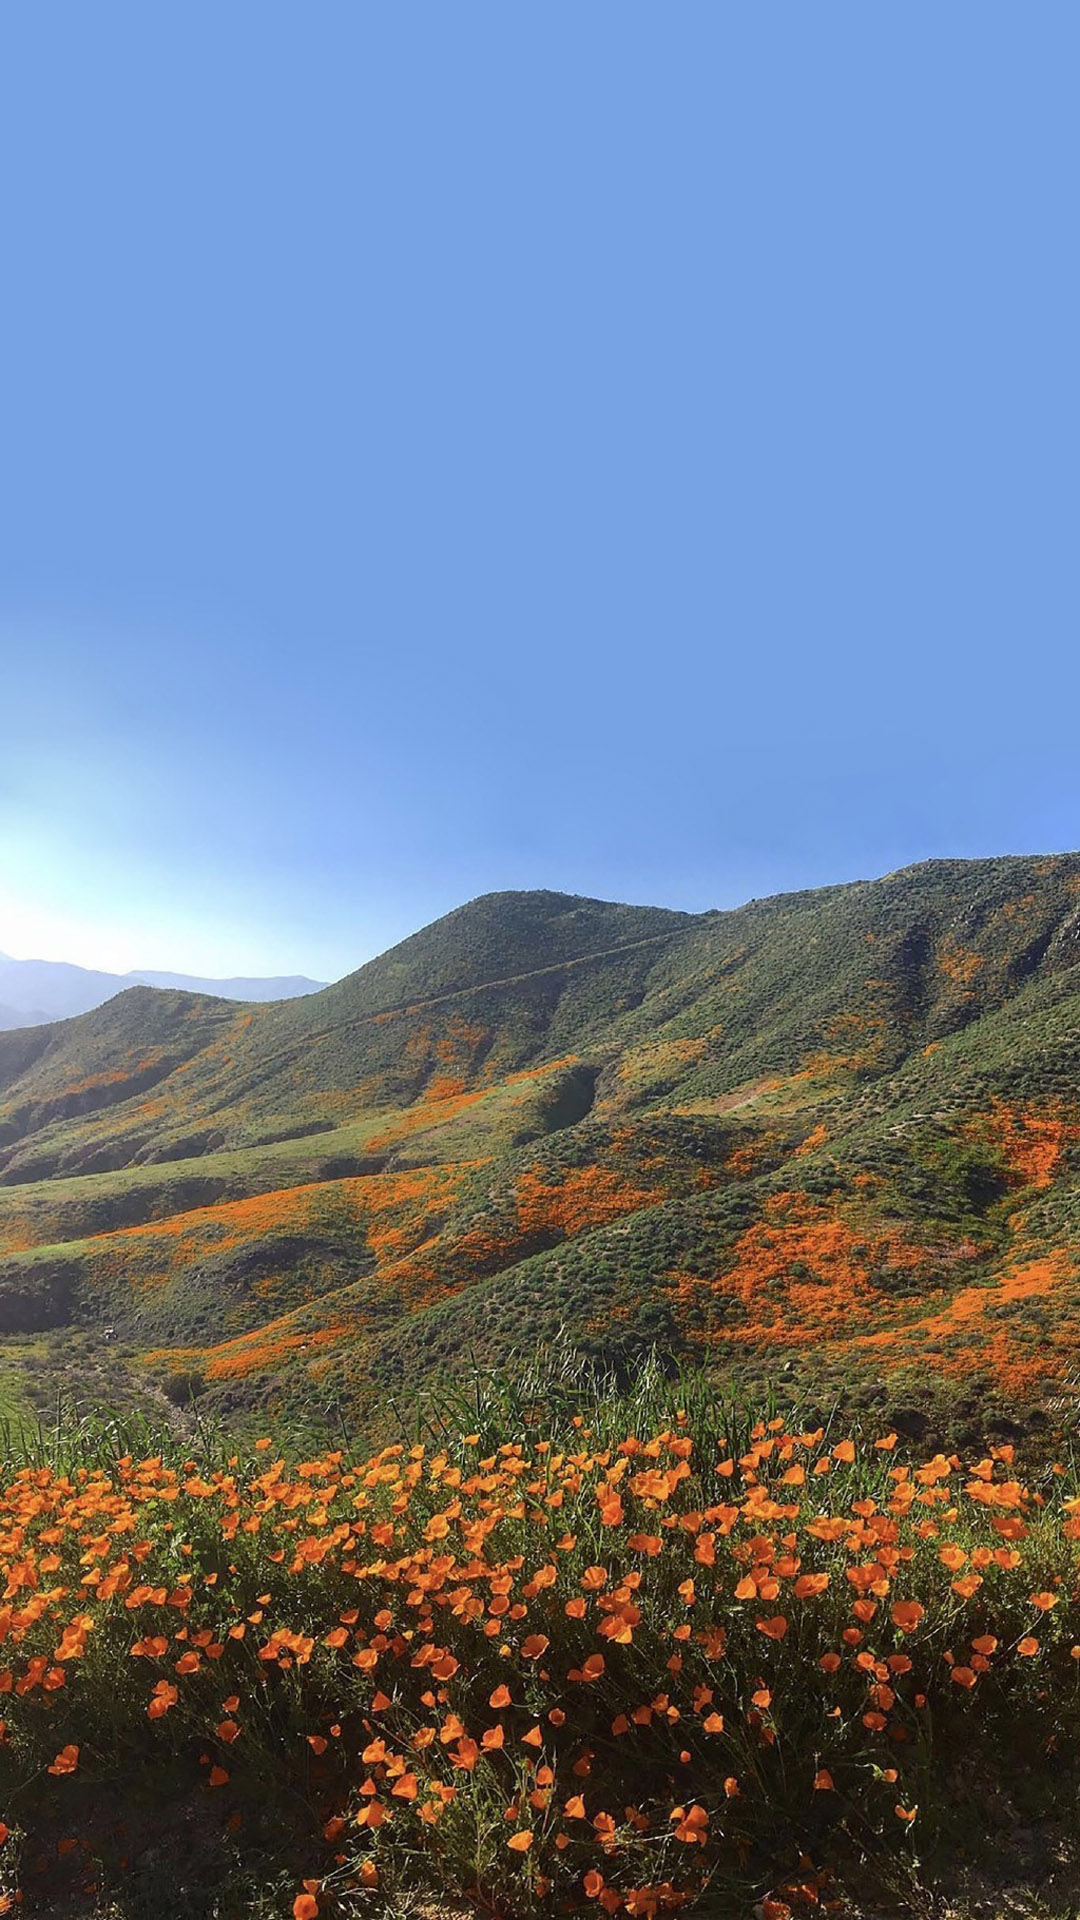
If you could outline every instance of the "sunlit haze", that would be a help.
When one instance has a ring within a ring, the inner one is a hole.
[[[103,2],[9,9],[3,25],[6,382],[0,513],[0,951],[104,967],[337,976],[436,915],[487,889],[544,887],[695,909],[884,871],[931,856],[1080,846],[1075,565],[1077,405],[1076,9],[959,3],[935,12],[931,37],[903,9],[594,5],[583,8],[299,8],[251,0],[173,10]]]

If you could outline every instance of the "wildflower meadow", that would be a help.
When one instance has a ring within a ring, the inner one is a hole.
[[[1006,1444],[979,1458],[909,1456],[894,1432],[858,1434],[737,1415],[697,1383],[648,1380],[626,1401],[598,1399],[579,1412],[496,1396],[364,1459],[343,1448],[294,1462],[267,1439],[242,1454],[211,1440],[188,1456],[133,1449],[114,1427],[35,1443],[6,1470],[0,1495],[0,1757],[2,1909],[140,1912],[130,1887],[148,1868],[106,1816],[121,1795],[150,1801],[158,1825],[187,1821],[187,1844],[213,1858],[223,1913],[384,1914],[419,1896],[509,1916],[577,1911],[655,1917],[704,1902],[717,1913],[844,1911],[843,1862],[858,1855],[887,1879],[941,1826],[949,1768],[976,1755],[988,1785],[1051,1757],[1064,1779],[1080,1718],[1080,1489],[1073,1466],[1048,1461],[1025,1479]],[[259,1875],[264,1905],[243,1904],[244,1875]]]

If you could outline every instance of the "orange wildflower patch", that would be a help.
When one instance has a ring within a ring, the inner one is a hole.
[[[554,1230],[567,1237],[606,1224],[640,1208],[658,1204],[664,1197],[662,1190],[636,1187],[609,1168],[594,1165],[568,1169],[561,1178],[547,1176],[542,1168],[529,1168],[519,1177],[516,1190],[517,1217],[521,1232],[526,1235]]]
[[[993,1103],[988,1113],[974,1118],[964,1130],[974,1138],[987,1138],[1000,1152],[1008,1168],[1024,1185],[1043,1190],[1051,1185],[1067,1146],[1080,1137],[1080,1126],[1068,1118],[1061,1106],[1025,1107],[998,1100]]]
[[[1063,1363],[1043,1347],[1029,1360],[1019,1356],[1006,1328],[993,1324],[1002,1308],[1055,1294],[1071,1276],[1072,1264],[1065,1253],[1054,1253],[1006,1270],[985,1285],[961,1288],[943,1308],[900,1326],[857,1335],[850,1344],[857,1349],[887,1350],[902,1342],[906,1360],[922,1345],[931,1344],[937,1349],[950,1340],[958,1341],[953,1349],[937,1354],[935,1365],[954,1377],[990,1369],[998,1382],[1021,1395]]]
[[[608,1412],[560,1417],[554,1432],[515,1412],[506,1439],[485,1415],[474,1433],[395,1443],[366,1459],[338,1450],[293,1465],[262,1444],[243,1457],[110,1454],[100,1464],[0,1466],[0,1794],[45,1822],[72,1792],[63,1775],[151,1779],[258,1794],[291,1763],[290,1830],[308,1817],[296,1905],[306,1916],[329,1902],[346,1840],[352,1884],[377,1885],[384,1866],[427,1859],[446,1884],[465,1819],[484,1835],[492,1907],[519,1911],[542,1881],[559,1912],[594,1898],[606,1912],[662,1916],[696,1900],[731,1865],[744,1887],[753,1850],[784,1845],[833,1791],[879,1833],[914,1814],[933,1740],[967,1751],[989,1695],[995,1741],[1035,1728],[1042,1753],[1075,1743],[1080,1491],[1070,1468],[1023,1483],[1008,1446],[978,1460],[905,1458],[893,1435],[789,1432],[780,1414],[719,1436],[712,1401],[699,1429],[682,1410],[640,1432],[619,1432]]]
[[[438,1126],[440,1130],[460,1115],[484,1103],[527,1095],[533,1083],[558,1072],[576,1061],[576,1055],[567,1055],[532,1068],[519,1070],[499,1078],[485,1076],[482,1084],[470,1086],[467,1072],[438,1071],[414,1105],[395,1115],[383,1129],[371,1135],[365,1144],[370,1152],[384,1152],[403,1141]],[[365,1104],[375,1089],[357,1089],[358,1103]],[[438,1059],[441,1042],[429,1043]],[[428,1050],[429,1041],[426,1037],[421,1052]],[[492,1071],[488,1061],[487,1074]]]
[[[917,1272],[930,1264],[926,1250],[906,1242],[895,1227],[858,1230],[836,1212],[797,1193],[783,1192],[767,1201],[764,1218],[744,1233],[736,1243],[730,1268],[713,1282],[693,1283],[699,1302],[711,1295],[740,1301],[747,1317],[740,1325],[721,1327],[710,1334],[712,1338],[754,1343],[811,1344],[893,1309],[891,1301],[874,1287],[872,1273],[881,1265]]]
[[[826,1141],[828,1134],[828,1130],[824,1123],[818,1123],[807,1135],[801,1143],[795,1150],[795,1157],[803,1157],[810,1154]]]
[[[775,1151],[778,1143],[778,1135],[765,1131],[751,1139],[742,1142],[731,1150],[724,1162],[724,1171],[738,1178],[751,1177],[761,1169]]]
[[[357,1328],[354,1322],[337,1322],[313,1329],[301,1323],[296,1313],[255,1331],[206,1349],[190,1348],[154,1349],[144,1356],[147,1366],[163,1364],[204,1366],[207,1378],[219,1379],[238,1378],[280,1366],[286,1360],[309,1350],[317,1351],[337,1345],[356,1334]]]
[[[942,943],[937,956],[939,968],[951,982],[967,989],[985,963],[984,956],[972,950],[964,948],[954,941],[947,940]]]

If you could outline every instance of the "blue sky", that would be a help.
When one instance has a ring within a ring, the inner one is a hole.
[[[183,8],[46,0],[0,21],[3,301],[0,305],[0,949],[109,966],[338,974],[460,900],[490,888],[544,886],[693,908],[888,870],[917,858],[1080,846],[1078,580],[1077,8],[1071,4],[739,6],[716,0],[369,5],[190,0]]]

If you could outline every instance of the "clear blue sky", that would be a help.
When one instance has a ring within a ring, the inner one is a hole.
[[[1077,75],[1080,15],[1074,0],[734,5],[734,0],[379,3],[45,1],[6,9],[0,25],[3,303],[0,307],[0,949],[111,965],[336,974],[477,891],[539,885],[694,908],[886,870],[923,857],[1079,846]]]

